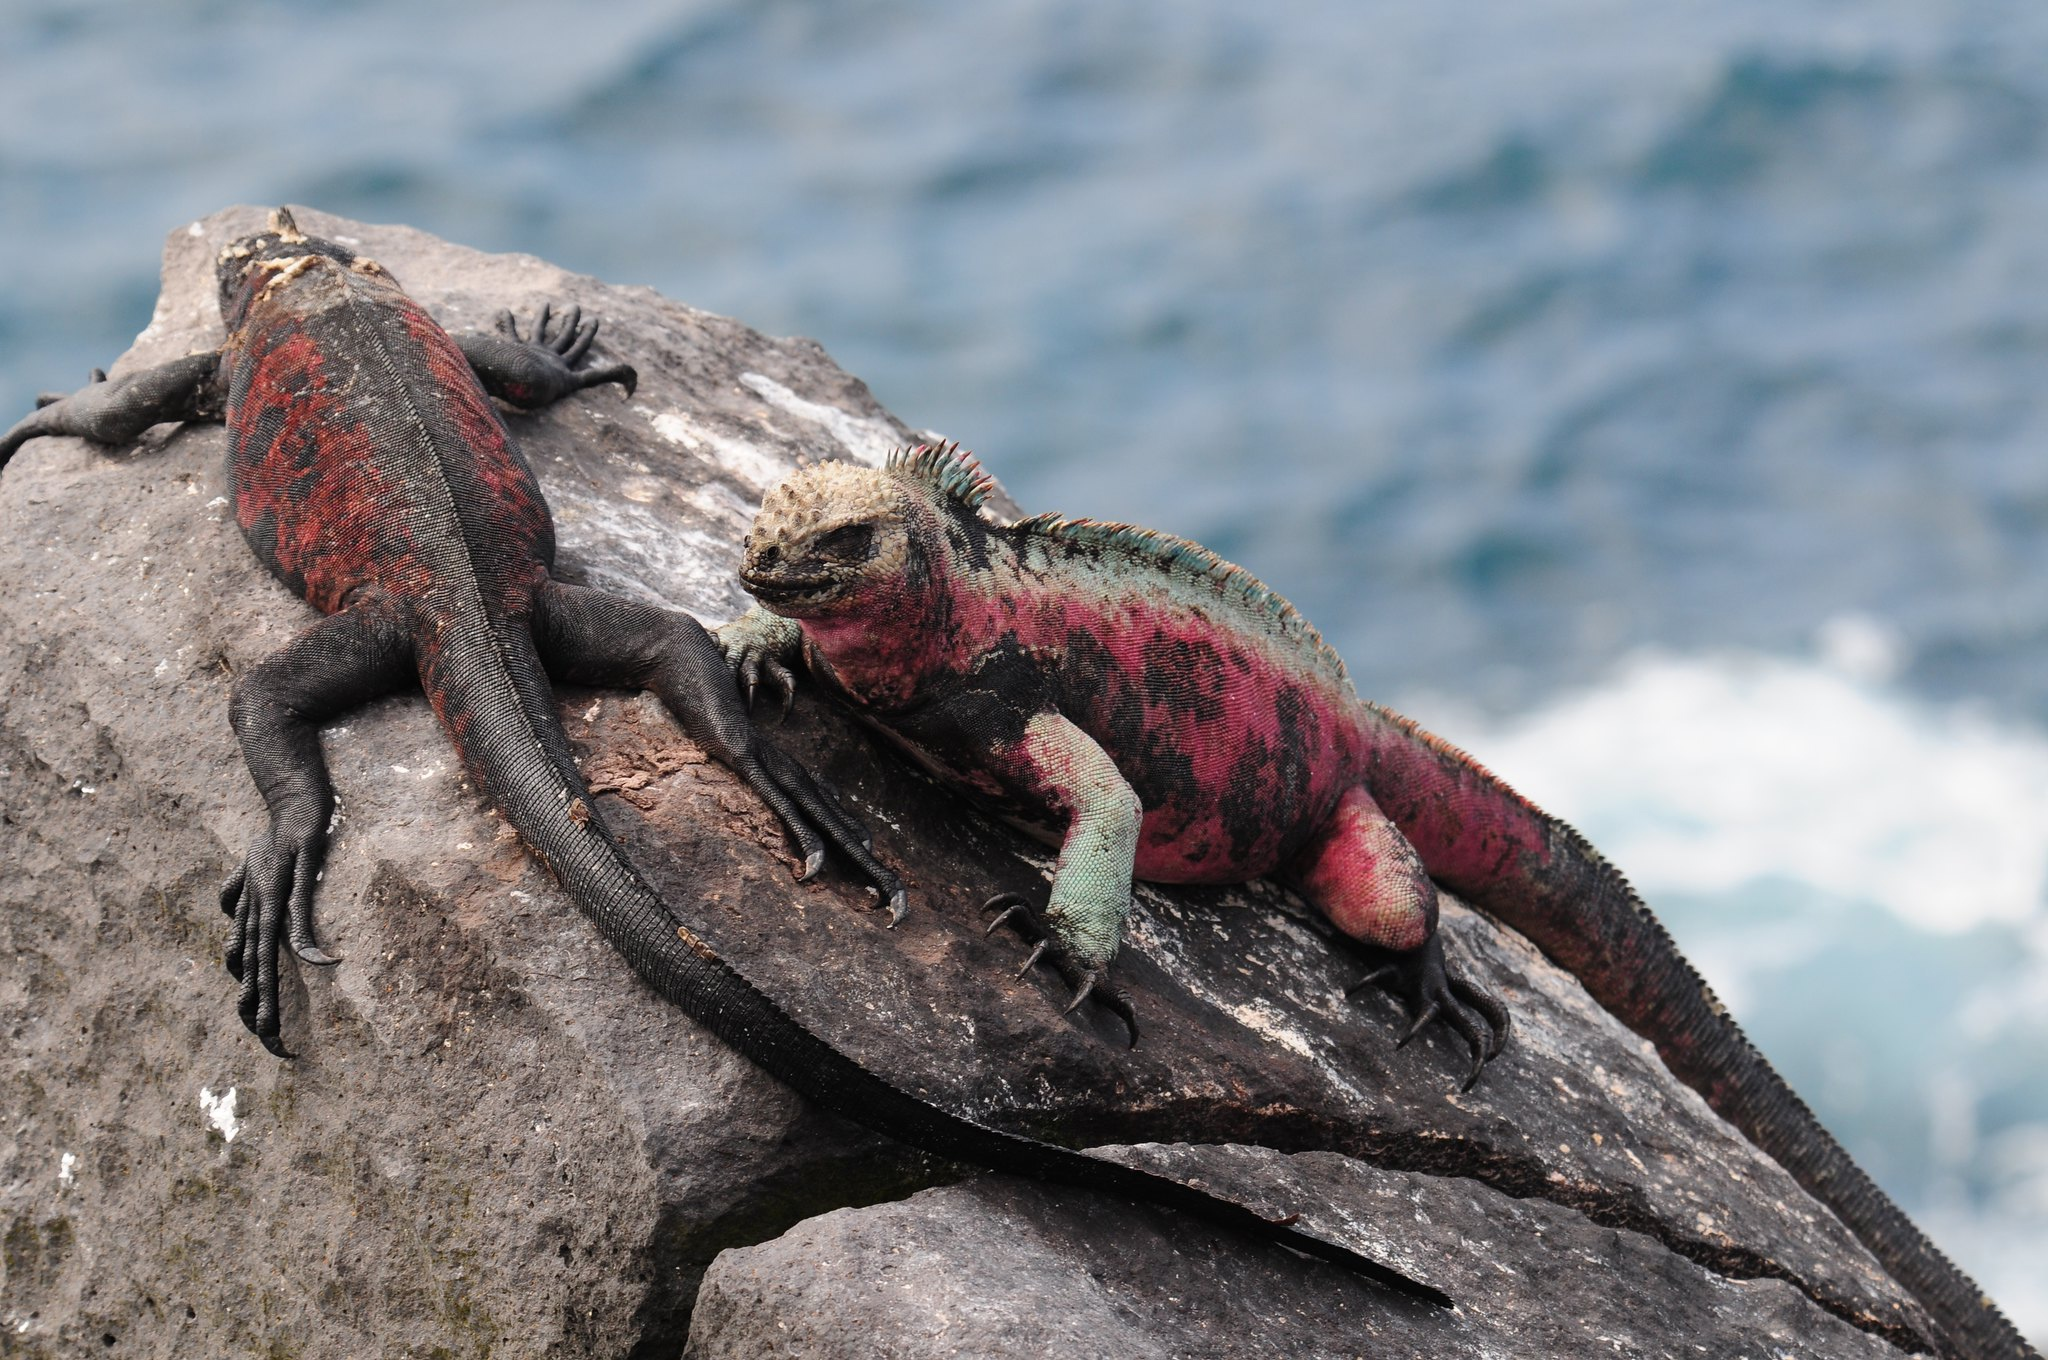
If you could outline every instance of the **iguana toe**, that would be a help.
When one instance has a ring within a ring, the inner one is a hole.
[[[1463,977],[1449,975],[1448,984],[1453,996],[1483,1017],[1489,1027],[1489,1040],[1486,1047],[1486,1060],[1496,1057],[1504,1048],[1511,1026],[1510,1013],[1498,999]]]
[[[1070,1014],[1090,997],[1124,1021],[1128,1032],[1127,1047],[1135,1049],[1139,1038],[1139,1028],[1134,1011],[1127,997],[1118,989],[1107,982],[1104,969],[1088,969],[1083,972],[1074,994],[1062,1014]]]
[[[1420,1011],[1402,1034],[1395,1045],[1397,1049],[1403,1048],[1431,1022],[1439,1017],[1443,1010],[1442,1004],[1431,999]]]

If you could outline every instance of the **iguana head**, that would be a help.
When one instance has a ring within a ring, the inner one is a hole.
[[[740,576],[744,587],[770,611],[793,619],[851,615],[871,610],[892,613],[918,570],[920,556],[915,543],[915,500],[908,488],[887,472],[843,462],[825,462],[802,468],[768,494],[746,539]]]
[[[353,272],[387,277],[381,266],[335,242],[305,234],[298,226],[288,208],[280,207],[270,213],[266,230],[238,238],[223,249],[215,259],[220,310],[231,331],[238,323],[252,298],[270,284],[289,281],[317,262],[329,261]]]

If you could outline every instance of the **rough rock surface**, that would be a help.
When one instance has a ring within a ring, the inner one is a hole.
[[[1474,1181],[1381,1169],[1330,1153],[1277,1154],[1264,1149],[1158,1149],[1142,1159],[1160,1169],[1201,1170],[1211,1184],[1249,1189],[1278,1182],[1375,1220],[1370,1236],[1399,1244],[1388,1258],[1421,1265],[1460,1305],[1449,1312],[1387,1296],[1342,1271],[1275,1252],[1250,1252],[1218,1232],[1168,1213],[1062,1195],[1027,1183],[991,1178],[807,1220],[776,1241],[723,1254],[704,1280],[688,1355],[694,1360],[751,1360],[755,1357],[907,1357],[1056,1356],[1128,1360],[1180,1357],[1483,1357],[1506,1360],[1556,1356],[1898,1357],[1891,1344],[1832,1318],[1815,1318],[1808,1300],[1780,1280],[1728,1280],[1676,1255],[1643,1234],[1597,1226],[1578,1213],[1539,1199],[1507,1200]]]
[[[1517,1012],[1516,1040],[1470,1095],[1457,1094],[1458,1045],[1438,1034],[1396,1052],[1392,1003],[1343,1000],[1358,964],[1276,890],[1141,892],[1121,973],[1147,1028],[1134,1052],[1104,1015],[1058,1016],[1054,977],[1011,978],[1025,950],[1012,935],[983,938],[978,903],[999,890],[1043,891],[1045,852],[971,815],[837,716],[805,700],[775,738],[838,781],[913,887],[913,915],[896,931],[843,876],[799,886],[772,818],[642,696],[563,692],[562,710],[605,814],[660,885],[728,956],[812,1026],[893,1079],[980,1119],[1088,1145],[1247,1141],[1303,1156],[1230,1148],[1128,1148],[1360,1243],[1461,1298],[1457,1314],[1421,1313],[1317,1264],[1160,1212],[1007,1181],[978,1181],[879,1204],[960,1174],[808,1108],[644,989],[470,790],[422,700],[399,696],[343,720],[326,738],[345,812],[322,890],[320,934],[344,963],[293,974],[284,1025],[296,1063],[272,1061],[236,1021],[215,891],[263,815],[226,726],[228,682],[311,618],[252,558],[227,514],[218,427],[162,428],[115,458],[73,439],[32,442],[0,478],[0,926],[0,1017],[10,1034],[0,1103],[0,1349],[10,1354],[674,1355],[706,1267],[728,1246],[707,1283],[690,1342],[698,1354],[1037,1354],[1057,1343],[1077,1354],[1898,1354],[1925,1322],[1839,1224],[1665,1073],[1651,1052],[1519,940],[1453,908],[1453,944]],[[604,348],[641,368],[634,400],[605,389],[511,423],[557,510],[565,577],[727,618],[740,534],[760,494],[801,458],[876,458],[910,434],[811,342],[768,340],[732,322],[543,265],[301,211],[308,229],[354,239],[454,329],[550,299],[601,313]],[[236,208],[171,235],[159,311],[122,365],[149,364],[217,343],[210,257],[261,214]]]

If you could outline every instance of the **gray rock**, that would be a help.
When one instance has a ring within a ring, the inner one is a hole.
[[[642,988],[471,790],[422,700],[400,696],[344,719],[326,738],[345,813],[322,889],[320,933],[344,963],[294,974],[284,1024],[296,1063],[270,1060],[235,1020],[215,891],[263,815],[225,724],[228,682],[311,618],[254,560],[226,513],[218,428],[161,429],[114,458],[72,439],[33,442],[0,478],[0,926],[15,965],[0,975],[0,1016],[10,1033],[0,1130],[0,1327],[11,1353],[70,1355],[114,1341],[121,1354],[663,1355],[680,1348],[700,1276],[725,1247],[690,1338],[700,1354],[872,1354],[885,1337],[904,1354],[1039,1354],[1052,1326],[1093,1318],[1106,1354],[1342,1354],[1350,1344],[1483,1356],[1532,1315],[1564,1351],[1612,1333],[1641,1354],[1684,1353],[1692,1324],[1755,1354],[1856,1355],[1922,1334],[1924,1319],[1834,1220],[1664,1072],[1651,1051],[1520,941],[1453,907],[1453,945],[1517,1011],[1516,1040],[1470,1095],[1457,1094],[1458,1045],[1438,1033],[1396,1052],[1392,1003],[1344,1001],[1357,962],[1275,889],[1141,891],[1121,975],[1147,1027],[1135,1052],[1105,1015],[1059,1016],[1053,976],[1012,977],[1023,945],[983,934],[979,903],[999,890],[1043,891],[1047,854],[960,807],[841,718],[806,699],[774,738],[835,779],[912,885],[914,913],[897,931],[843,875],[799,886],[773,819],[643,696],[563,692],[562,713],[607,817],[670,900],[798,1017],[895,1081],[981,1120],[1086,1144],[1257,1142],[1282,1151],[1131,1149],[1361,1245],[1462,1298],[1457,1315],[1425,1315],[1321,1266],[1157,1211],[999,1180],[856,1210],[962,1174],[808,1108]],[[874,458],[911,434],[809,341],[777,341],[638,289],[606,286],[525,257],[481,255],[420,234],[299,213],[309,230],[354,238],[453,328],[487,325],[498,307],[572,301],[605,317],[602,346],[644,375],[634,400],[605,389],[511,423],[557,511],[565,577],[727,618],[740,534],[760,493],[801,459]],[[121,364],[145,365],[217,343],[209,259],[261,215],[237,208],[171,235],[158,314]],[[896,1242],[928,1264],[874,1295]],[[812,1325],[821,1311],[849,1324],[840,1350]],[[1008,1276],[1060,1291],[1036,1311]]]
[[[1376,1168],[1335,1154],[1152,1146],[1126,1150],[1157,1169],[1200,1173],[1211,1185],[1249,1187],[1280,1182],[1374,1220],[1368,1237],[1399,1243],[1401,1256],[1428,1260],[1432,1277],[1460,1302],[1450,1313],[1390,1296],[1337,1269],[1261,1250],[1165,1211],[1088,1201],[1025,1182],[991,1178],[805,1221],[776,1241],[723,1254],[704,1280],[688,1355],[693,1360],[737,1360],[771,1356],[915,1358],[1060,1355],[1078,1360],[1356,1356],[1520,1360],[1544,1356],[1899,1357],[1889,1343],[1833,1318],[1815,1318],[1809,1300],[1781,1280],[1729,1280],[1674,1254],[1649,1236],[1594,1225],[1582,1215],[1541,1199],[1513,1199],[1476,1181]]]

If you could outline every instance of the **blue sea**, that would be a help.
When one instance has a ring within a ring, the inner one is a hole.
[[[1361,0],[765,3],[240,4],[217,0],[0,0],[0,402],[11,413],[121,351],[149,317],[164,232],[228,203],[293,201],[543,257],[823,343],[902,417],[977,448],[1026,506],[1137,521],[1202,539],[1290,596],[1344,651],[1364,692],[1414,712],[1586,832],[1639,884],[1767,1050],[1865,1163],[2040,1341],[2048,1337],[2048,7],[1888,0],[1475,0],[1437,7]]]

